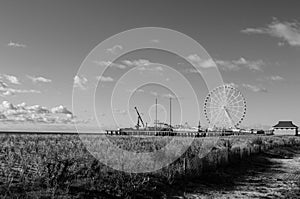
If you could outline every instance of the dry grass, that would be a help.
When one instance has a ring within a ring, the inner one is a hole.
[[[0,197],[33,198],[71,198],[91,197],[100,198],[106,198],[115,197],[126,198],[134,196],[141,197],[148,195],[154,198],[163,196],[172,183],[174,183],[176,178],[176,172],[171,173],[165,172],[165,168],[158,172],[141,174],[130,174],[114,170],[97,161],[88,151],[77,135],[23,135],[0,135],[0,178]],[[197,156],[201,158],[214,149],[229,149],[242,145],[259,145],[267,143],[278,144],[297,143],[299,139],[289,138],[284,139],[272,137],[240,136],[232,136],[234,137],[210,138],[197,138],[183,155],[170,166],[175,171],[185,158],[191,158]],[[145,138],[137,137],[128,137],[109,137],[110,141],[120,148],[125,150],[139,152],[151,152],[162,148],[170,142],[171,138],[165,137],[149,137]],[[104,137],[98,136],[89,139],[92,144],[96,145]]]

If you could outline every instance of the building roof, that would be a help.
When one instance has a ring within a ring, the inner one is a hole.
[[[277,128],[299,128],[297,126],[292,123],[292,121],[279,121],[279,123],[272,127]]]

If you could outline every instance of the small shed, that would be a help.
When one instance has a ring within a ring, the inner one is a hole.
[[[297,137],[298,133],[298,126],[297,126],[292,123],[292,121],[279,121],[279,123],[274,126],[273,127],[274,131],[274,135],[296,135]]]

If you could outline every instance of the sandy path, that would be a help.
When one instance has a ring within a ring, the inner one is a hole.
[[[176,196],[173,198],[252,198],[300,198],[300,147],[283,147],[285,148],[271,150],[266,153],[248,159],[236,165],[218,171],[212,174],[207,174],[203,179],[193,180],[187,183],[179,189],[182,189],[182,196]]]

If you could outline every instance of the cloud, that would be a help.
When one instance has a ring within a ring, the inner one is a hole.
[[[151,64],[154,64],[148,60],[142,59],[138,59],[140,60],[132,60],[134,61],[126,60],[125,60],[121,62],[129,66],[134,66],[138,67],[143,66],[147,66]]]
[[[7,83],[2,80],[3,79],[4,79],[8,82],[12,84],[19,85],[20,85],[20,82],[16,76],[4,74],[0,74],[0,96],[9,96],[14,95],[20,93],[40,93],[40,91],[34,90],[32,89],[28,90],[24,89],[20,89],[10,88]]]
[[[136,90],[134,91],[136,92],[146,92],[142,89],[138,89]]]
[[[125,69],[126,67],[125,65],[114,63],[110,61],[94,61],[94,63],[100,66],[105,67],[113,67],[121,69]]]
[[[218,60],[216,60],[216,64],[222,68],[220,69],[232,71],[236,71],[240,69],[240,67],[232,62],[233,61]]]
[[[113,53],[111,54],[116,54],[117,52],[122,50],[124,48],[120,45],[116,45],[111,48],[109,48],[108,47],[107,52]]]
[[[183,72],[188,73],[202,74],[202,71],[198,70],[200,69],[191,68],[187,68],[189,69],[184,69]]]
[[[157,39],[156,39],[149,40],[153,43],[157,43],[161,42]]]
[[[4,114],[0,114],[0,121],[3,120],[7,119],[5,115]]]
[[[139,67],[138,70],[143,71],[153,71],[151,72],[163,71],[163,68],[160,66],[153,67],[149,67],[141,66],[143,67]]]
[[[139,93],[137,92],[142,93],[146,91],[142,89],[132,89],[134,90],[128,89],[128,92],[131,93]]]
[[[0,96],[11,96],[16,94],[33,93],[40,93],[40,91],[34,90],[32,89],[28,90],[24,89],[20,89],[10,88],[6,83],[1,80],[0,81]],[[7,78],[6,79],[12,83],[13,81],[14,83],[15,84],[19,84],[19,82],[14,76],[4,75],[3,76]],[[1,79],[1,75],[0,77]]]
[[[20,104],[22,105],[17,105],[18,108],[15,110],[25,110],[29,113],[43,114],[47,114],[51,112],[45,107],[38,105],[26,106],[26,104]]]
[[[3,101],[0,105],[0,120],[6,122],[22,122],[45,123],[72,123],[77,122],[73,116],[72,112],[67,109],[67,108],[63,106],[53,107],[51,110],[46,107],[38,105],[33,105],[29,106],[24,103],[24,102],[20,104],[16,105],[14,105],[11,103],[7,101]]]
[[[207,59],[203,59],[198,56],[199,55],[194,54],[187,56],[187,60],[188,60],[194,64],[192,65],[196,65],[196,67],[207,68],[216,67],[216,64],[215,63],[211,58]]]
[[[266,33],[264,29],[262,28],[247,28],[240,31],[243,33],[252,34],[250,33],[259,34],[265,34]]]
[[[8,86],[6,83],[0,80],[0,88],[7,88]]]
[[[127,115],[127,111],[126,110],[114,109],[113,112],[117,114],[123,115]]]
[[[276,82],[283,81],[286,79],[278,75],[274,75],[276,76],[266,76],[262,78],[259,78],[256,80],[260,81],[264,81],[273,82],[278,81]]]
[[[16,109],[14,105],[11,103],[7,101],[3,101],[1,105],[0,103],[0,111],[3,110],[10,109],[15,110]]]
[[[280,81],[284,80],[284,78],[280,76],[272,76],[268,77],[269,80],[276,81]]]
[[[37,77],[27,76],[33,83],[37,83],[40,82],[45,83],[49,83],[53,81],[44,77]]]
[[[152,65],[157,63],[153,63],[148,60],[142,59],[138,59],[140,60],[131,60],[133,61],[127,60],[123,60],[122,63],[126,64],[128,66],[134,67],[138,67],[137,70],[144,71],[156,72],[163,71],[163,67],[161,66],[154,66]]]
[[[51,112],[54,113],[58,113],[70,115],[73,115],[71,111],[70,111],[65,107],[62,105],[55,107],[51,109]]]
[[[241,57],[240,59],[236,60],[226,61],[228,60],[216,60],[217,65],[221,67],[221,69],[225,70],[234,71],[240,70],[242,68],[246,68],[252,71],[263,71],[262,68],[265,64],[262,60],[253,60],[255,61],[246,60],[245,58]]]
[[[247,28],[241,31],[242,33],[251,34],[266,34],[272,36],[270,37],[275,37],[281,39],[287,43],[292,46],[300,46],[300,23],[296,21],[292,22],[281,22],[274,18],[272,22],[265,27],[255,28]],[[282,46],[283,42],[279,42],[278,45]]]
[[[162,97],[165,98],[170,98],[174,99],[178,98],[174,95],[169,93],[167,94],[163,94]]]
[[[262,88],[254,85],[246,84],[242,84],[243,87],[250,90],[254,92],[267,92],[269,91],[265,88]]]
[[[229,82],[231,83],[225,83],[225,85],[232,86],[230,87],[237,88],[242,87],[247,89],[253,92],[267,92],[269,91],[265,88],[259,87],[254,85],[246,84],[241,84],[241,86],[240,86],[237,84],[233,82]]]
[[[17,94],[35,93],[41,93],[41,92],[36,90],[30,89],[31,90],[21,89],[17,89],[5,87],[1,87],[0,85],[0,96],[11,96]]]
[[[28,47],[24,44],[18,43],[10,41],[7,45],[7,46],[12,47],[24,48]]]
[[[175,95],[170,93],[166,93],[160,94],[159,93],[154,91],[150,91],[150,94],[156,97],[163,98],[168,98],[177,99],[181,99],[184,97],[179,97]]]
[[[99,76],[97,77],[98,81],[105,82],[112,82],[115,80],[111,77]]]
[[[7,81],[8,81],[13,84],[20,84],[20,83],[17,77],[12,75],[2,74],[4,75],[0,75],[3,77],[7,79]]]
[[[79,88],[83,90],[85,90],[87,88],[86,85],[88,80],[84,77],[80,77],[76,75],[74,78],[74,86],[75,88]]]
[[[153,91],[150,91],[150,94],[155,96],[159,96],[157,92]]]

